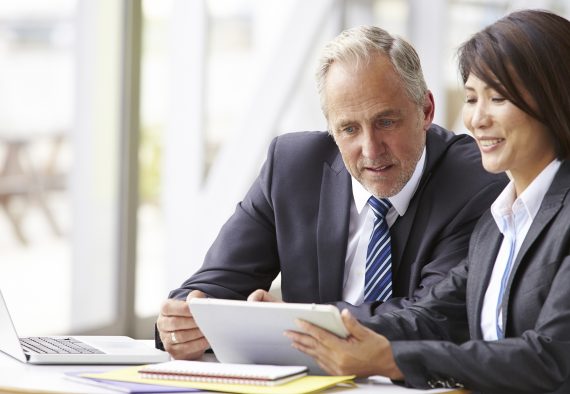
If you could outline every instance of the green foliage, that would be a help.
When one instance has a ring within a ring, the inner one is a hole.
[[[161,138],[160,128],[155,126],[149,126],[141,130],[139,149],[139,194],[140,204],[149,203],[157,204],[159,202],[161,185],[161,169],[163,149]]]

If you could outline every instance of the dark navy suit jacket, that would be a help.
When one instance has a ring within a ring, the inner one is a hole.
[[[284,302],[326,303],[341,302],[348,234],[350,205],[354,204],[350,177],[334,140],[327,132],[301,132],[282,135],[274,139],[270,146],[267,159],[252,187],[221,230],[206,256],[202,268],[169,295],[184,299],[190,290],[198,289],[215,298],[245,299],[255,289],[269,289],[274,278],[281,272],[281,288]],[[454,135],[433,124],[427,132],[425,170],[405,215],[397,219],[391,229],[393,270],[393,299],[384,303],[367,304],[353,310],[363,321],[372,315],[400,308],[422,297],[466,256],[469,237],[477,221],[508,182],[506,176],[488,174],[482,167],[479,151],[473,139],[466,135]]]

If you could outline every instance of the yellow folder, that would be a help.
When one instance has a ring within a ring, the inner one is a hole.
[[[353,380],[356,376],[306,376],[284,384],[275,386],[265,386],[234,384],[205,383],[197,382],[141,378],[138,371],[142,366],[134,366],[102,373],[89,374],[89,373],[81,375],[82,376],[108,380],[130,382],[136,383],[199,389],[210,391],[217,391],[231,393],[256,394],[301,394],[317,392],[341,384],[354,385]]]

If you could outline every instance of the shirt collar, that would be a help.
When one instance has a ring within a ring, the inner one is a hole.
[[[513,180],[511,181],[491,206],[491,212],[496,223],[500,231],[504,234],[506,230],[506,225],[505,216],[515,213],[520,210],[524,210],[532,222],[533,218],[534,219],[547,192],[562,162],[556,159],[545,167],[533,181],[529,185],[517,199]]]
[[[411,178],[397,194],[388,198],[398,214],[400,216],[404,215],[417,188],[421,179],[424,169],[426,158],[426,148],[424,147],[422,154],[416,165],[414,172]],[[369,199],[372,194],[357,180],[351,176],[353,196],[358,213],[360,214],[366,205]]]

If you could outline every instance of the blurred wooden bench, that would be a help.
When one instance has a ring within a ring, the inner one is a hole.
[[[19,200],[24,200],[26,204],[33,202],[37,204],[55,235],[61,235],[62,231],[54,214],[50,208],[46,196],[48,192],[66,190],[66,178],[62,172],[57,169],[57,162],[65,138],[63,132],[44,136],[28,136],[6,135],[0,134],[0,146],[4,153],[4,158],[0,164],[0,203],[14,231],[15,236],[22,244],[27,244],[28,240],[22,226],[22,221],[26,209],[18,209],[15,203]],[[41,162],[32,156],[30,149],[37,140],[47,144],[49,150],[47,158]]]

